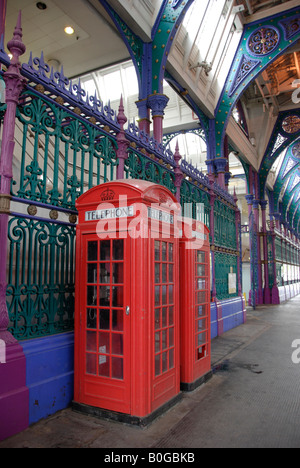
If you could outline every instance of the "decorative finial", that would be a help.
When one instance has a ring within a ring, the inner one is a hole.
[[[22,40],[23,35],[22,31],[21,22],[21,9],[19,12],[17,23],[14,31],[13,38],[13,39],[8,42],[7,46],[9,50],[12,54],[13,56],[11,60],[11,65],[15,65],[19,63],[19,57],[25,53],[26,49],[26,47]]]
[[[120,101],[119,110],[117,118],[117,120],[120,125],[122,130],[126,122],[127,122],[127,118],[124,112],[123,96],[121,95]]]
[[[177,166],[178,166],[180,161],[182,158],[181,154],[180,156],[179,147],[179,143],[177,138],[176,144],[174,156],[174,160],[175,160]]]

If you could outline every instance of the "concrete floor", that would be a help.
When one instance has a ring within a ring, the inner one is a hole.
[[[192,393],[185,394],[179,403],[145,429],[123,425],[119,423],[102,420],[76,413],[69,409],[60,412],[32,426],[23,432],[0,443],[0,448],[80,448],[127,449],[142,448],[159,450],[168,449],[227,448],[300,448],[300,364],[292,363],[293,341],[300,338],[300,296],[283,305],[259,307],[256,311],[249,309],[247,323],[212,341],[212,359],[214,374],[210,381]]]

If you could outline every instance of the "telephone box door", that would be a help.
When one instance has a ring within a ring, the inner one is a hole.
[[[79,398],[82,403],[124,413],[130,413],[130,280],[130,238],[101,240],[97,235],[83,235],[81,254],[81,281],[85,283],[80,288],[82,292],[80,296],[80,348],[81,352],[79,358]]]

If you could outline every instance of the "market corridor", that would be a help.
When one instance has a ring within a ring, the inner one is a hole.
[[[255,311],[248,309],[247,323],[212,341],[212,358],[214,373],[212,379],[202,387],[191,393],[184,394],[181,402],[145,429],[127,426],[113,422],[101,420],[75,413],[72,409],[67,409],[34,425],[22,433],[0,443],[0,448],[84,448],[192,448],[296,448],[300,447],[300,364],[297,364],[300,353],[292,346],[295,340],[300,340],[300,296],[281,306],[263,306]]]

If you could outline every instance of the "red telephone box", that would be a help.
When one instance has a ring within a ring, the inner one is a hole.
[[[209,230],[204,224],[198,221],[190,220],[185,219],[181,224],[182,235],[180,242],[180,342],[181,348],[180,352],[181,368],[181,389],[187,391],[191,391],[204,382],[211,376],[211,336],[210,313],[210,253]]]
[[[176,216],[181,212],[176,200],[168,189],[149,182],[137,180],[123,180],[103,184],[88,191],[77,200],[79,221],[77,229],[76,264],[75,349],[75,384],[74,409],[101,416],[109,416],[119,420],[139,424],[143,424],[180,396],[179,326],[179,237]]]

